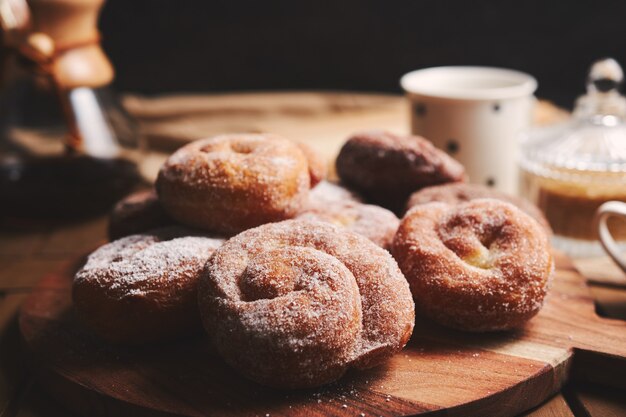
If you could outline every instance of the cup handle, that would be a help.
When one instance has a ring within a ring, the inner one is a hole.
[[[608,218],[616,216],[626,217],[626,203],[615,201],[610,201],[603,204],[596,210],[595,221],[600,241],[602,245],[611,258],[626,272],[626,261],[621,256],[620,251],[608,228],[607,223]]]

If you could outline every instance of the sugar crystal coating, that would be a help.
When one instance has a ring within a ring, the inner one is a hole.
[[[302,207],[306,201],[311,182],[308,163],[305,153],[294,143],[277,135],[265,134],[229,134],[216,136],[196,141],[184,146],[171,155],[161,168],[157,180],[156,186],[160,201],[168,214],[180,223],[221,234],[231,234],[269,222],[282,220],[293,217]]]
[[[167,227],[142,234],[128,236],[100,247],[89,256],[86,263],[75,275],[73,286],[74,305],[85,322],[104,339],[112,342],[133,344],[159,340],[190,332],[200,327],[196,304],[198,279],[204,265],[214,250],[222,244],[223,239],[194,235],[198,232],[179,227]]]
[[[536,314],[541,308],[554,266],[546,233],[535,220],[511,204],[493,199],[479,199],[456,205],[435,202],[416,206],[404,216],[392,245],[392,253],[397,260],[411,287],[417,310],[422,314],[445,325],[463,330],[476,331],[504,330],[520,326]]]
[[[410,337],[414,323],[414,307],[408,286],[395,261],[388,253],[364,237],[327,223],[299,220],[287,221],[264,225],[244,232],[227,241],[210,259],[202,276],[199,289],[199,303],[204,325],[215,346],[227,362],[251,379],[267,385],[289,388],[301,388],[321,385],[337,379],[350,367],[367,368],[378,364],[403,347]]]
[[[363,199],[357,194],[355,192],[335,183],[327,181],[322,181],[309,192],[309,204],[317,204],[341,202],[350,201],[363,203]]]
[[[479,184],[457,183],[450,183],[448,184],[438,185],[425,188],[412,194],[409,199],[407,205],[407,211],[416,205],[434,202],[441,202],[451,204],[457,204],[477,199],[486,198],[492,198],[504,201],[513,204],[532,217],[550,234],[552,233],[549,223],[539,208],[528,201],[516,196],[504,193],[494,189]]]
[[[361,193],[370,200],[396,212],[402,211],[410,194],[419,189],[432,185],[465,180],[465,171],[462,165],[444,152],[434,147],[432,143],[423,137],[407,135],[398,135],[382,130],[373,130],[357,133],[351,136],[343,146],[336,160],[336,170],[342,182]]]
[[[322,221],[328,222],[345,228],[366,237],[381,247],[386,249],[390,246],[399,224],[399,219],[390,211],[378,206],[358,203],[351,201],[345,201],[341,202],[327,202],[315,204],[311,203],[296,217],[302,219]]]

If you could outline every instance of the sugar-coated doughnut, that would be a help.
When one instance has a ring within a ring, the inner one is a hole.
[[[170,156],[161,168],[156,185],[160,200],[167,213],[180,223],[222,234],[230,234],[269,222],[292,218],[306,203],[311,181],[308,161],[300,147],[293,142],[278,136],[269,134],[227,134],[196,141],[183,147]]]
[[[176,224],[174,220],[166,214],[159,201],[155,189],[149,189],[136,192],[129,195],[118,202],[114,207],[109,216],[109,223],[108,234],[111,241],[118,239],[122,237],[147,231],[153,229]]]
[[[332,182],[326,181],[322,181],[309,192],[309,203],[315,205],[329,203],[334,203],[338,202],[342,203],[347,201],[363,203],[363,198],[353,191]]]
[[[318,203],[309,203],[305,209],[297,216],[298,219],[315,220],[328,222],[345,228],[366,237],[379,246],[386,249],[389,248],[400,222],[396,215],[390,211],[379,206],[364,204],[352,201],[342,201],[344,202]]]
[[[328,169],[326,162],[311,146],[305,143],[300,142],[296,142],[296,144],[301,150],[304,154],[307,159],[309,168],[310,182],[310,186],[314,187],[326,178],[326,174]]]
[[[457,204],[481,198],[493,198],[507,202],[516,206],[539,222],[542,227],[551,235],[552,231],[550,226],[547,220],[539,208],[527,200],[522,198],[507,194],[486,186],[477,184],[461,183],[449,183],[425,188],[412,194],[409,199],[407,205],[407,211],[411,208],[417,205],[433,202],[442,202],[450,204]]]
[[[512,204],[493,199],[479,199],[456,205],[435,202],[413,207],[402,220],[392,245],[392,252],[410,285],[418,312],[444,325],[467,331],[489,331],[510,329],[520,326],[536,314],[542,306],[548,282],[553,270],[553,261],[546,233],[537,222]]]
[[[443,183],[465,181],[465,171],[462,165],[442,151],[436,148],[427,140],[419,136],[398,135],[383,131],[368,131],[353,135],[343,146],[336,160],[337,173],[343,183],[361,193],[369,200],[397,212],[402,211],[410,194],[424,187]]]
[[[318,386],[338,379],[349,368],[368,368],[383,362],[406,344],[414,327],[414,307],[408,285],[390,254],[364,237],[327,223],[298,220],[290,220],[268,224],[243,232],[229,240],[215,252],[208,262],[200,281],[198,301],[205,329],[218,351],[228,363],[247,377],[262,384],[284,388],[301,388]]]
[[[72,291],[74,305],[79,315],[92,331],[106,341],[122,344],[140,344],[169,339],[196,332],[202,328],[197,307],[197,287],[199,276],[206,262],[215,249],[222,245],[223,239],[188,235],[194,232],[178,227],[168,227],[141,234],[128,236],[102,246],[90,255],[86,263],[75,275]]]

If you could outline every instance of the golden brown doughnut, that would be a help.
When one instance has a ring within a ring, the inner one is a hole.
[[[361,193],[369,200],[397,212],[402,211],[410,194],[424,187],[443,183],[465,181],[465,172],[463,166],[444,152],[436,148],[427,140],[421,137],[396,135],[385,131],[368,131],[353,135],[343,146],[336,160],[336,170],[342,182]]]
[[[378,206],[358,203],[353,201],[342,201],[344,202],[320,203],[309,203],[305,209],[296,217],[299,219],[323,221],[344,227],[351,231],[366,237],[382,248],[388,249],[392,241],[400,222],[396,215],[390,211]]]
[[[520,326],[536,314],[542,306],[548,282],[553,270],[553,262],[546,233],[535,220],[511,204],[493,199],[478,199],[456,205],[433,203],[415,206],[404,216],[392,245],[392,252],[410,284],[417,310],[423,315],[447,326],[467,331],[488,331],[509,329]]]
[[[101,338],[113,343],[128,344],[140,344],[168,339],[198,331],[201,327],[197,306],[197,282],[205,263],[215,249],[221,245],[223,239],[189,235],[189,230],[177,227],[167,227],[144,234],[131,235],[102,246],[90,255],[86,263],[75,275],[72,291],[74,306],[85,323]]]
[[[309,167],[310,183],[312,188],[314,187],[326,178],[326,174],[328,169],[326,162],[310,145],[300,142],[296,142],[297,146],[301,149],[307,159]]]
[[[137,191],[129,195],[116,204],[110,214],[109,221],[108,235],[111,241],[118,239],[122,237],[147,231],[153,229],[176,224],[175,221],[166,214],[159,201],[155,189]]]
[[[170,156],[160,170],[156,185],[160,200],[167,213],[180,223],[223,234],[230,234],[265,223],[291,218],[300,210],[306,202],[310,185],[309,165],[303,152],[295,143],[275,135],[265,134],[227,134],[196,141],[183,147]]]
[[[340,185],[327,181],[322,181],[309,192],[309,204],[319,204],[352,201],[352,202],[363,203],[362,197],[350,190]]]
[[[504,201],[512,204],[516,206],[539,222],[542,227],[551,235],[552,230],[547,220],[539,208],[525,199],[501,192],[483,185],[464,183],[449,183],[425,188],[412,194],[407,204],[407,211],[417,205],[433,202],[442,202],[450,204],[457,204],[481,198],[492,198]]]
[[[406,344],[414,327],[414,307],[408,285],[391,255],[364,237],[327,223],[296,220],[289,220],[284,222],[268,224],[243,232],[227,241],[210,259],[201,278],[199,289],[199,304],[204,326],[218,351],[228,363],[247,377],[265,385],[286,388],[314,387],[336,380],[349,368],[367,369],[384,361]]]

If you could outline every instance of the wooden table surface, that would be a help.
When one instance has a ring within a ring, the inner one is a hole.
[[[398,131],[406,130],[407,116],[401,97],[360,95],[342,93],[293,93],[289,94],[255,94],[251,95],[174,97],[147,99],[130,96],[125,104],[139,119],[142,130],[156,146],[170,148],[177,146],[177,140],[185,140],[221,131],[248,131],[269,130],[311,143],[330,158],[336,150],[338,142],[353,130],[374,127],[383,127]],[[105,241],[107,222],[105,216],[72,222],[34,221],[23,219],[0,219],[0,417],[25,416],[66,416],[70,414],[46,394],[36,383],[36,370],[23,356],[15,315],[24,298],[43,275],[64,267],[68,259],[75,258]],[[571,384],[550,400],[525,415],[532,416],[626,416],[626,392],[608,387]],[[600,315],[626,320],[626,276],[605,258],[576,260],[576,265],[589,281]],[[164,154],[154,151],[146,156],[145,168],[148,176],[153,175]],[[169,108],[176,108],[176,114],[169,114]]]

